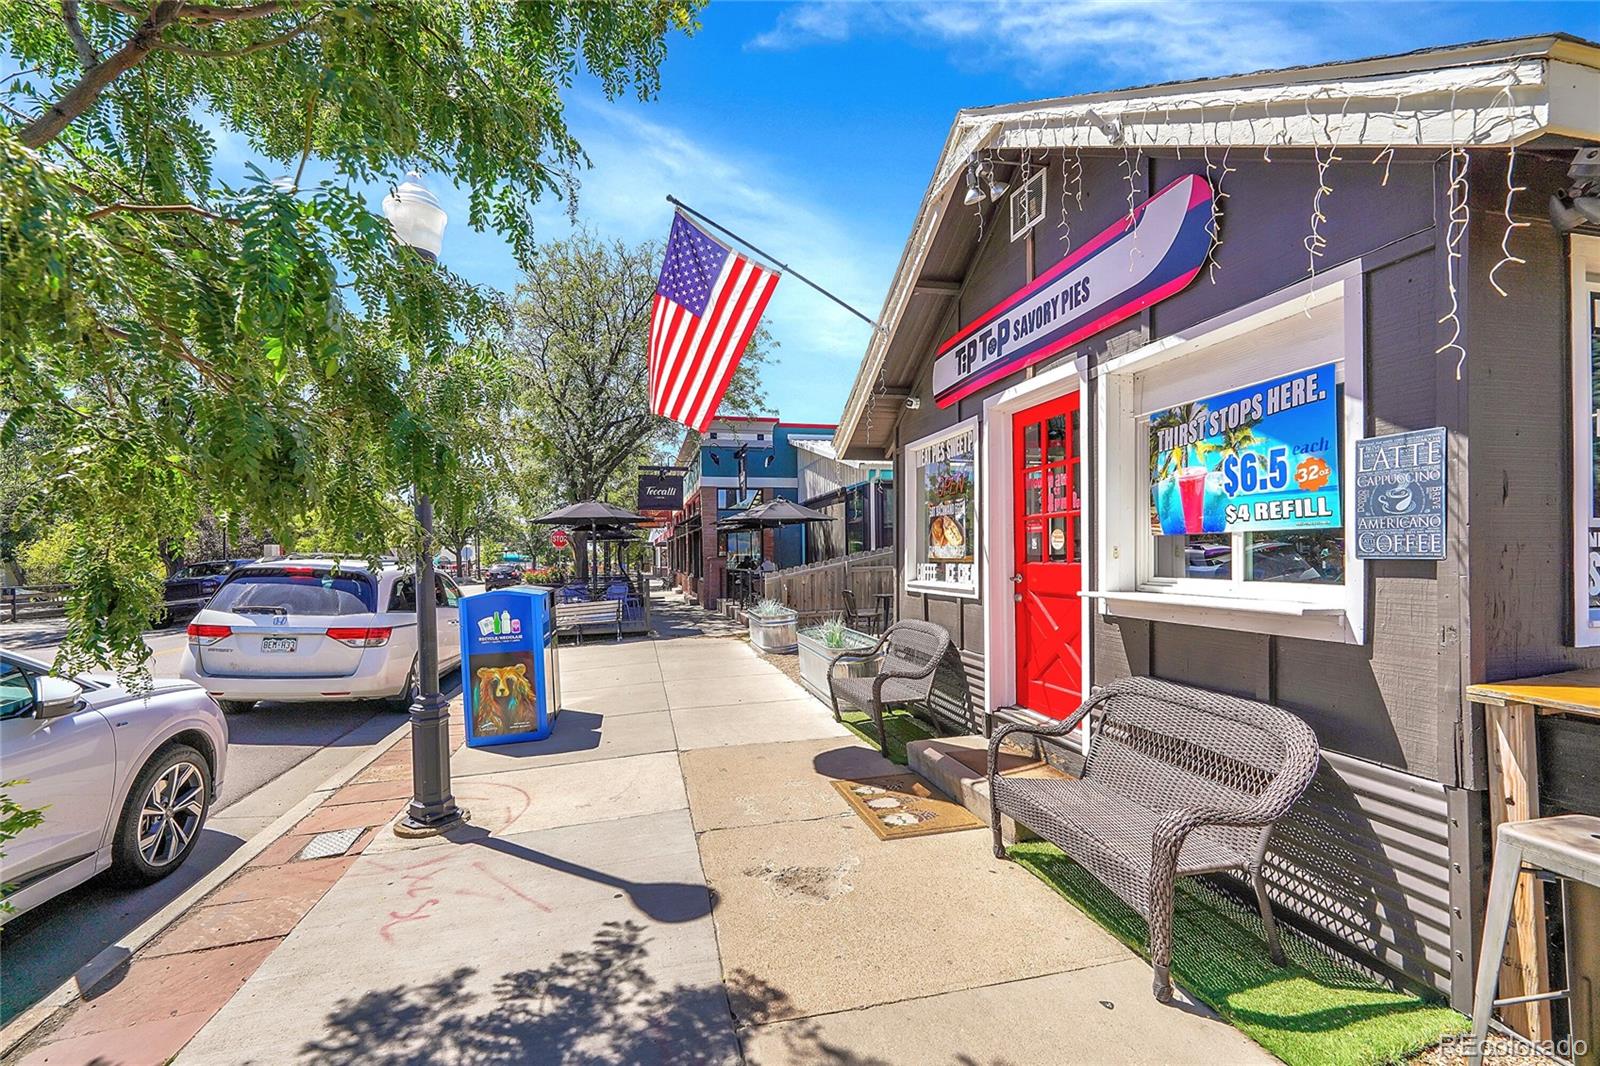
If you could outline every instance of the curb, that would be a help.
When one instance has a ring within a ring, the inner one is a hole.
[[[334,773],[283,814],[248,840],[196,883],[119,940],[100,951],[59,987],[0,1029],[0,1057],[8,1056],[59,1012],[84,997],[139,950],[285,834],[322,803],[333,791],[347,783],[399,742],[409,722],[399,718],[394,728]]]

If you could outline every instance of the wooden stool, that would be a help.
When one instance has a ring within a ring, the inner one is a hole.
[[[1555,876],[1600,888],[1600,816],[1567,815],[1501,824],[1498,833],[1476,979],[1469,1060],[1470,1066],[1481,1066],[1485,1039],[1490,1028],[1528,1047],[1527,1040],[1491,1017],[1494,1007],[1568,999],[1572,996],[1570,972],[1568,989],[1560,991],[1530,991],[1524,995],[1495,999],[1518,880],[1521,873],[1547,871]],[[1573,1010],[1573,1039],[1587,1041],[1592,1045],[1597,1035],[1587,1010]]]

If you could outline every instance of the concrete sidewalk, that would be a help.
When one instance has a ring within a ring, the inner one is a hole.
[[[829,781],[898,771],[738,638],[702,636],[694,610],[660,599],[665,638],[561,649],[564,706],[554,738],[540,743],[456,752],[455,791],[474,823],[448,840],[403,841],[380,825],[358,854],[257,873],[248,888],[228,884],[194,932],[178,924],[159,941],[195,951],[225,906],[257,925],[278,916],[269,936],[203,948],[217,957],[211,981],[182,991],[212,1004],[177,1059],[178,1063],[888,1063],[1273,1062],[1269,1055],[1198,1008],[1159,1007],[1149,995],[1149,967],[1021,869],[993,858],[982,830],[882,843],[843,803]],[[369,790],[314,813],[332,826],[393,819],[409,773],[402,744],[347,788]],[[127,1030],[119,1049],[95,1045],[104,1062],[162,1061],[168,1056]],[[70,1062],[88,1043],[40,1046],[35,1061]],[[161,960],[136,957],[123,982],[132,981]]]

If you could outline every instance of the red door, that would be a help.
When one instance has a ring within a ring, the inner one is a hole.
[[[1078,706],[1082,698],[1081,625],[1082,552],[1084,548],[1081,513],[1080,466],[1080,393],[1073,393],[1014,415],[1016,566],[1017,703],[1043,714],[1062,719]]]

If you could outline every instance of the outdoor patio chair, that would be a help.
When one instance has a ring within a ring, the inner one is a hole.
[[[1058,847],[1148,921],[1155,999],[1171,1002],[1170,972],[1175,878],[1226,871],[1240,874],[1253,886],[1272,960],[1285,964],[1261,870],[1271,829],[1303,793],[1317,771],[1321,751],[1312,730],[1299,718],[1268,704],[1145,677],[1130,677],[1109,683],[1060,723],[1011,723],[994,730],[987,752],[994,854],[1007,859],[1000,816],[1005,815]],[[1088,717],[1093,735],[1080,779],[1001,777],[996,770],[1001,746],[1010,735],[1063,736]]]
[[[880,632],[883,627],[881,616],[875,611],[862,612],[858,608],[856,596],[852,589],[846,587],[843,591],[844,607],[844,619],[846,626],[859,632],[872,633]]]
[[[938,721],[929,702],[938,668],[951,642],[948,632],[937,624],[906,619],[891,626],[870,650],[840,655],[829,669],[830,698],[836,721],[841,719],[840,702],[844,701],[868,713],[874,721],[881,751],[887,756],[888,746],[883,715],[887,706],[920,703],[927,709],[930,720]],[[861,677],[840,676],[837,672],[839,664],[879,660],[877,673]]]

